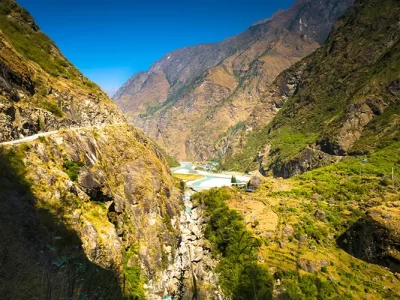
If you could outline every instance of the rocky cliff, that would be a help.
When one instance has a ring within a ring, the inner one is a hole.
[[[241,34],[218,43],[186,48],[169,53],[151,67],[149,71],[134,75],[117,93],[114,98],[127,117],[172,154],[182,159],[204,160],[219,156],[225,152],[224,138],[247,119],[260,98],[279,73],[316,49],[326,39],[333,23],[353,1],[349,0],[321,1],[297,1],[288,11],[280,11],[270,18],[257,23]]]
[[[106,286],[98,288],[98,295],[110,299],[121,299],[113,296],[118,292],[123,295],[144,297],[144,283],[159,281],[163,269],[172,258],[164,251],[165,247],[175,248],[179,222],[178,217],[180,193],[160,152],[141,132],[129,125],[115,125],[97,129],[62,130],[55,135],[1,150],[2,162],[1,227],[6,229],[3,233],[1,247],[3,255],[1,283],[2,295],[19,295],[31,298],[43,296],[41,289],[52,289],[54,297],[88,297],[93,300],[96,295],[90,286],[96,284],[85,268],[90,264],[96,268],[114,273],[115,282],[114,291]],[[28,257],[39,260],[38,270],[33,272]],[[18,290],[17,286],[30,286],[29,291]],[[41,275],[37,280],[33,280],[37,273]],[[75,282],[75,288],[67,290]],[[27,256],[26,260],[18,256]]]
[[[322,47],[306,58],[281,74],[247,120],[245,128],[251,134],[242,133],[231,148],[225,162],[228,168],[238,166],[235,162],[240,161],[241,166],[255,166],[254,162],[259,161],[263,172],[285,177],[289,177],[338,160],[345,156],[366,153],[375,149],[384,147],[398,139],[398,116],[400,99],[399,90],[399,4],[395,1],[383,1],[366,0],[357,2],[336,24],[333,31]]]

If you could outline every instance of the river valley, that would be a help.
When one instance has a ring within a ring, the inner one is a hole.
[[[203,216],[203,209],[199,206],[195,206],[191,199],[191,197],[195,192],[216,187],[227,186],[231,186],[231,179],[232,175],[211,173],[202,171],[197,171],[191,163],[186,162],[182,162],[181,166],[172,170],[173,174],[195,174],[205,176],[203,177],[186,183],[187,187],[183,197],[184,208],[180,215],[179,221],[181,236],[178,238],[176,250],[169,247],[165,247],[165,251],[168,255],[168,267],[164,270],[160,286],[158,287],[149,282],[149,291],[158,291],[153,294],[149,294],[149,299],[217,299],[215,300],[225,299],[219,285],[218,277],[214,270],[218,262],[212,257],[210,244],[204,238],[204,230],[208,219]],[[250,179],[245,176],[237,176],[239,182],[246,182]],[[164,289],[163,294],[163,298],[158,297],[162,289]]]

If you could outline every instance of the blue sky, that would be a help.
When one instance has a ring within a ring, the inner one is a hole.
[[[271,16],[276,10],[289,8],[295,0],[282,0],[278,1],[262,0],[214,0],[192,1],[173,0],[169,1],[153,0],[138,1],[133,0],[16,0],[30,12],[43,31],[53,39],[67,58],[73,63],[88,77],[100,85],[105,91],[110,92],[114,89],[121,86],[130,76],[139,71],[148,69],[152,63],[159,59],[168,52],[182,47],[211,42],[219,41],[241,32],[257,21]]]

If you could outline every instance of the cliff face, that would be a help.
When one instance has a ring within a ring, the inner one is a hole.
[[[115,291],[108,290],[107,286],[99,288],[98,294],[108,298],[108,292],[144,296],[143,284],[146,280],[159,282],[163,267],[173,258],[164,252],[165,247],[175,248],[178,221],[175,217],[179,211],[180,193],[170,175],[169,169],[159,150],[136,129],[129,125],[116,125],[97,129],[64,130],[48,137],[2,150],[2,164],[12,163],[2,170],[2,191],[1,196],[2,208],[0,217],[1,227],[11,231],[4,238],[10,243],[1,243],[1,249],[8,259],[3,261],[2,270],[12,270],[1,278],[2,293],[13,295],[17,292],[9,289],[16,285],[29,285],[31,290],[20,292],[25,297],[35,298],[42,296],[42,289],[52,289],[56,297],[87,295],[90,299],[96,295],[90,286],[96,284],[86,270],[79,271],[77,265],[89,265],[114,274]],[[25,255],[42,262],[39,267],[42,279],[57,277],[43,284],[40,280],[32,280],[36,273],[30,271],[30,261],[23,261],[16,270],[13,264],[21,260],[17,255]],[[75,281],[82,290],[63,291]],[[14,189],[11,181],[21,182]],[[22,182],[26,183],[25,189],[21,189]],[[81,285],[78,280],[86,280]]]
[[[356,223],[338,239],[338,244],[347,252],[356,257],[365,261],[381,265],[388,268],[395,273],[400,273],[400,226],[399,209],[400,203],[396,202],[394,207],[389,208],[384,206],[376,207],[368,211],[367,215]]]
[[[15,141],[0,146],[0,294],[10,299],[79,299],[145,299],[147,283],[158,288],[150,291],[161,297],[167,289],[162,279],[163,271],[173,260],[174,253],[164,249],[175,249],[176,237],[179,233],[180,190],[171,176],[168,165],[159,149],[137,129],[132,125],[123,124],[125,119],[112,100],[93,83],[87,80],[60,52],[51,40],[42,33],[29,14],[13,1],[5,0],[0,2],[0,142]],[[24,139],[37,133],[40,135]]]
[[[257,105],[246,124],[246,129],[253,132],[249,134],[242,133],[241,138],[236,140],[225,160],[226,166],[233,166],[238,157],[243,157],[250,166],[257,155],[263,172],[285,177],[289,177],[337,160],[347,155],[366,153],[374,149],[381,148],[395,141],[398,134],[399,89],[399,7],[395,0],[380,2],[367,0],[357,2],[336,24],[334,30],[321,48],[280,75],[262,101]]]
[[[350,0],[330,1],[297,1],[290,10],[277,12],[273,17],[255,24],[245,32],[222,42],[181,49],[168,54],[153,65],[148,72],[136,74],[118,91],[114,98],[127,117],[172,154],[182,159],[205,160],[224,153],[224,148],[219,143],[225,136],[249,117],[253,108],[279,73],[316,49],[327,36],[333,23],[353,1]]]

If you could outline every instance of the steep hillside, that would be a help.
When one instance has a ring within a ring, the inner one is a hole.
[[[249,117],[254,106],[279,73],[316,49],[325,40],[333,23],[353,1],[349,0],[321,1],[296,1],[290,10],[277,12],[273,17],[256,24],[243,33],[219,43],[186,48],[172,52],[154,64],[148,72],[134,75],[118,92],[114,98],[129,120],[133,122],[170,153],[181,159],[203,160],[216,157],[225,152],[226,146],[220,141]]]
[[[120,299],[124,296],[145,298],[144,283],[149,281],[157,283],[170,257],[164,252],[164,247],[174,247],[179,230],[170,224],[175,224],[180,207],[179,203],[180,193],[159,150],[140,132],[131,125],[116,125],[99,129],[63,130],[56,134],[17,146],[0,149],[1,164],[0,211],[1,237],[0,250],[3,258],[0,270],[0,290],[2,295],[9,295],[13,299],[39,299],[50,293],[56,300],[67,297],[97,299],[101,297],[107,299]]]
[[[246,124],[248,135],[242,130],[242,135],[238,135],[223,163],[225,168],[254,168],[258,161],[263,172],[285,177],[292,176],[314,168],[340,160],[345,156],[369,153],[389,145],[398,139],[399,134],[400,76],[400,29],[399,20],[400,7],[397,1],[385,1],[365,0],[358,1],[336,24],[333,32],[321,48],[280,75],[262,101],[256,107]]]
[[[45,35],[39,29],[28,12],[11,0],[2,0],[0,4],[0,132],[0,141],[12,140],[31,135],[38,132],[54,130],[64,127],[88,126],[124,122],[124,118],[115,105],[100,88],[83,76],[60,52],[54,43]]]
[[[229,264],[222,260],[218,268],[222,276],[229,274],[229,283],[222,288],[235,292],[238,277],[241,284],[245,286],[249,280],[245,271],[241,277],[237,276],[238,265],[245,256],[247,263],[252,258],[250,249],[245,247],[250,242],[257,251],[257,269],[268,269],[270,274],[253,270],[256,288],[260,282],[273,279],[273,299],[400,299],[400,168],[398,164],[400,160],[400,141],[370,154],[358,158],[348,156],[339,163],[316,169],[288,179],[274,178],[263,178],[263,182],[258,184],[254,192],[248,193],[235,189],[212,190],[199,194],[198,198],[205,198],[211,212],[211,221],[208,225],[206,233],[211,242],[215,243],[215,251],[236,255],[236,264]],[[221,198],[230,209],[238,212],[254,238],[238,238],[237,214],[220,208]],[[262,292],[261,287],[248,291],[247,299]],[[240,245],[233,248],[229,246],[236,243]],[[395,171],[392,180],[392,169],[394,165]],[[365,159],[369,161],[365,164],[361,163]],[[241,253],[238,249],[245,249]]]
[[[138,129],[131,125],[123,124],[125,119],[112,100],[93,83],[87,80],[60,52],[51,40],[41,32],[29,14],[12,0],[0,0],[0,238],[0,293],[2,299],[144,299],[149,292],[160,298],[168,291],[162,274],[168,265],[174,263],[174,250],[179,230],[179,218],[181,207],[181,193],[170,173],[168,164],[159,148]]]

